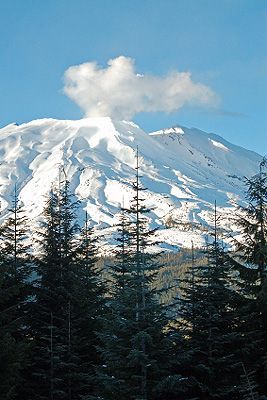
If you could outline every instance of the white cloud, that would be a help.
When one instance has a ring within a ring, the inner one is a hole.
[[[213,105],[218,102],[218,97],[208,86],[193,81],[190,72],[181,72],[175,71],[165,76],[145,75],[136,72],[134,61],[135,60],[122,56],[109,60],[106,68],[102,68],[95,62],[89,62],[68,68],[64,75],[65,86],[64,91],[85,113],[89,117],[109,116],[115,119],[131,119],[136,114],[140,112],[157,112],[161,111],[169,113],[178,110],[186,104],[206,105],[207,106]]]

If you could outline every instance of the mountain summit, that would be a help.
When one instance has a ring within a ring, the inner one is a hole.
[[[140,156],[140,171],[143,185],[148,189],[144,194],[148,206],[152,208],[151,223],[160,227],[159,235],[168,245],[189,246],[192,239],[197,245],[202,243],[212,222],[212,213],[215,199],[218,205],[218,210],[226,215],[231,209],[233,202],[242,199],[244,188],[242,181],[242,176],[251,176],[257,172],[261,156],[253,152],[232,144],[217,135],[179,126],[148,134],[131,121],[115,121],[108,118],[87,118],[75,121],[69,120],[41,119],[20,125],[12,124],[0,129],[0,148],[1,154],[0,177],[0,189],[2,217],[7,213],[16,185],[19,197],[31,219],[38,220],[46,199],[46,195],[53,184],[66,177],[71,183],[71,189],[82,203],[82,208],[86,209],[93,225],[108,229],[115,224],[121,205],[128,205],[132,195],[131,181],[135,174],[136,158],[135,153],[138,145]],[[223,225],[228,226],[225,219]]]

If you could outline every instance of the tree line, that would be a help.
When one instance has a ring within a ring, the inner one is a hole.
[[[78,226],[76,216],[79,204],[71,193],[68,181],[63,181],[57,189],[53,188],[48,195],[40,229],[31,236],[26,218],[15,191],[12,209],[0,228],[0,399],[7,400],[190,400],[267,400],[267,187],[266,160],[262,160],[258,175],[245,179],[247,204],[237,210],[235,223],[239,226],[240,234],[229,250],[218,235],[218,218],[215,204],[213,238],[201,251],[203,255],[200,263],[193,245],[191,251],[191,266],[184,275],[173,283],[180,291],[169,305],[160,300],[165,289],[156,284],[164,265],[159,253],[153,251],[155,230],[149,227],[148,210],[143,197],[138,164],[133,184],[134,194],[130,207],[121,209],[120,220],[116,228],[117,244],[107,276],[98,265],[99,243],[86,214],[83,228]]]

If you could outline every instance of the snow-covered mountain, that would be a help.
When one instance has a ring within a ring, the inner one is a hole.
[[[232,203],[244,197],[243,175],[250,176],[256,173],[261,159],[260,155],[232,144],[214,134],[209,134],[196,129],[177,127],[148,134],[132,122],[124,121],[114,121],[109,118],[88,118],[75,121],[67,120],[41,119],[20,125],[12,124],[0,129],[0,189],[2,216],[5,216],[13,196],[15,183],[19,192],[19,197],[24,205],[31,220],[36,221],[40,216],[49,188],[65,175],[71,182],[71,187],[82,203],[82,209],[86,209],[94,225],[105,227],[107,232],[116,223],[121,204],[128,205],[132,195],[131,181],[134,177],[136,162],[135,152],[138,144],[140,156],[140,170],[143,185],[148,189],[144,194],[148,206],[153,208],[150,221],[161,228],[157,234],[166,244],[188,247],[193,239],[196,244],[202,244],[207,234],[207,227],[211,224],[214,201],[217,201],[219,211],[226,216],[231,210]],[[227,229],[227,217],[223,219],[222,225]]]

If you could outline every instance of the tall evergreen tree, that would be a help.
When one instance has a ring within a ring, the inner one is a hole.
[[[267,270],[267,174],[265,170],[267,166],[267,160],[265,157],[260,164],[259,169],[259,173],[251,178],[245,178],[247,206],[239,206],[238,211],[238,216],[235,220],[241,232],[241,239],[233,241],[236,247],[236,252],[245,263],[241,272],[248,283],[257,287],[253,288],[258,292],[265,282]]]
[[[98,371],[100,386],[99,398],[109,400],[126,398],[134,400],[138,399],[142,400],[157,398],[157,386],[166,373],[167,340],[163,332],[166,318],[157,298],[156,291],[152,289],[151,285],[157,274],[158,265],[156,259],[156,255],[149,252],[152,242],[152,238],[154,231],[149,228],[145,214],[149,211],[144,204],[144,199],[141,195],[142,190],[139,179],[138,153],[137,156],[136,180],[133,185],[134,197],[129,209],[124,209],[120,225],[118,229],[120,233],[115,265],[113,269],[113,281],[112,294],[108,302],[108,314],[104,322],[104,331],[99,334],[101,341],[100,350],[102,355],[103,365]]]
[[[77,230],[75,219],[75,205],[72,201],[69,192],[69,185],[66,181],[59,191],[51,191],[44,214],[44,225],[40,240],[41,254],[38,266],[38,280],[36,290],[36,299],[33,312],[33,333],[35,340],[35,345],[33,361],[33,378],[35,383],[32,398],[40,399],[45,398],[53,399],[70,398],[70,371],[71,367],[70,354],[70,319],[73,301],[75,280],[75,264],[74,260],[75,248],[74,241]]]
[[[59,191],[51,191],[44,214],[45,221],[41,237],[42,253],[39,262],[38,271],[39,279],[36,290],[36,299],[33,312],[35,345],[33,361],[33,376],[36,381],[32,392],[31,399],[62,399],[75,400],[88,398],[95,391],[95,375],[94,368],[98,361],[99,356],[96,350],[97,340],[96,332],[100,329],[99,325],[100,317],[104,307],[104,288],[102,284],[100,271],[96,268],[97,252],[96,240],[92,231],[88,226],[87,215],[85,226],[80,235],[75,219],[77,203],[72,201],[72,197],[69,191],[69,183],[65,182]]]
[[[29,348],[27,319],[28,309],[28,304],[31,293],[30,281],[31,267],[31,259],[29,246],[27,243],[29,233],[27,229],[27,222],[22,207],[19,203],[16,186],[13,201],[13,207],[9,211],[9,216],[3,224],[0,230],[0,388],[1,398],[5,400],[17,398],[19,389],[23,383],[23,371],[25,367]]]
[[[236,310],[241,300],[239,294],[235,292],[231,279],[231,260],[228,256],[218,240],[216,207],[215,210],[215,224],[214,241],[208,245],[206,251],[207,263],[203,266],[194,265],[189,277],[183,282],[185,286],[182,290],[182,297],[178,299],[179,308],[178,313],[177,350],[177,372],[185,378],[186,382],[185,388],[181,387],[181,392],[177,389],[180,399],[238,399],[238,390],[237,385],[239,381],[240,371],[238,348],[240,343],[240,334],[236,330]]]
[[[259,169],[259,173],[251,178],[245,178],[246,189],[247,206],[239,206],[237,222],[241,232],[241,237],[238,241],[234,240],[236,251],[235,256],[236,266],[240,273],[240,280],[245,301],[243,307],[239,310],[244,339],[243,348],[243,363],[246,369],[255,373],[255,381],[258,386],[259,393],[263,395],[267,392],[267,371],[266,367],[267,351],[267,281],[266,277],[267,269],[267,175],[266,171],[267,161],[265,157],[260,164]]]
[[[93,230],[89,226],[87,213],[86,212],[85,224],[78,241],[76,252],[76,278],[75,297],[73,303],[73,308],[71,322],[72,338],[71,342],[73,359],[76,359],[76,365],[73,376],[73,399],[89,399],[97,390],[97,384],[95,367],[100,364],[100,356],[97,350],[97,346],[99,342],[97,332],[102,331],[102,317],[105,312],[105,301],[106,287],[103,281],[102,272],[97,265],[98,257],[98,240]]]

